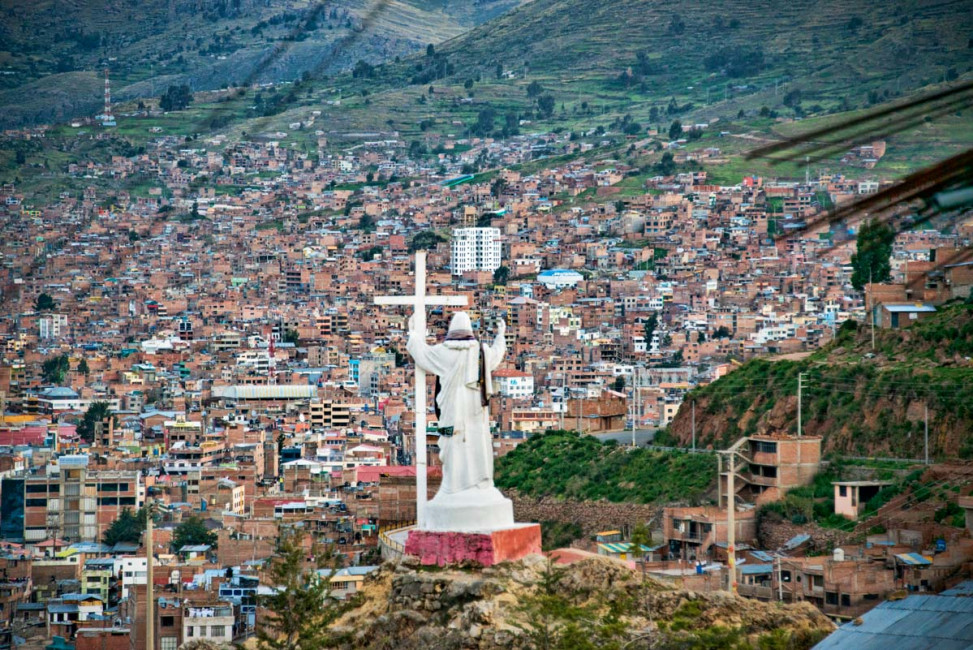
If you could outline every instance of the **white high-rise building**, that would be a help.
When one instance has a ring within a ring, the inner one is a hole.
[[[60,314],[53,314],[38,318],[39,338],[42,340],[56,339],[67,333],[68,325],[68,319],[66,315]]]
[[[499,228],[487,227],[471,227],[454,229],[451,247],[452,253],[452,274],[459,275],[471,271],[487,271],[492,272],[501,266],[501,236]]]

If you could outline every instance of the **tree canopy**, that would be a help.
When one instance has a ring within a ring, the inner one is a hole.
[[[851,281],[855,289],[862,290],[868,282],[884,282],[890,279],[891,273],[890,259],[895,235],[894,231],[889,225],[873,220],[861,224],[857,238],[857,251],[851,257],[853,271]]]
[[[42,363],[42,375],[45,382],[52,384],[61,384],[64,380],[68,371],[70,370],[70,364],[69,357],[65,354],[47,359]]]
[[[107,402],[93,402],[86,411],[81,421],[77,426],[77,434],[84,440],[89,443],[93,442],[97,425],[112,414]]]
[[[170,85],[167,90],[160,98],[160,108],[164,111],[178,111],[186,108],[193,102],[193,95],[188,85]]]
[[[413,238],[410,244],[410,251],[414,252],[418,250],[426,250],[434,248],[440,243],[447,241],[446,237],[435,231],[431,230],[425,230],[416,234]]]
[[[122,542],[137,544],[141,543],[141,536],[145,529],[147,512],[145,508],[141,508],[134,514],[130,508],[124,508],[117,519],[108,527],[103,536],[103,543],[109,546]]]
[[[653,335],[658,325],[658,318],[655,312],[652,312],[648,319],[644,323],[644,334],[646,345],[650,345],[652,340]]]
[[[55,303],[52,297],[46,293],[41,293],[37,298],[35,304],[35,311],[49,311],[55,308]]]
[[[186,519],[174,530],[171,544],[172,550],[177,551],[184,546],[191,545],[208,545],[215,548],[217,544],[217,535],[212,531],[207,528],[203,519],[195,514]]]
[[[257,629],[258,649],[263,650],[311,650],[330,646],[331,638],[328,627],[344,610],[346,605],[331,598],[330,581],[317,571],[337,568],[337,557],[316,545],[311,550],[312,562],[310,567],[305,561],[307,554],[297,533],[281,531],[278,549],[271,563],[269,582],[275,589],[273,594],[261,598],[261,605],[272,612],[263,619]]]

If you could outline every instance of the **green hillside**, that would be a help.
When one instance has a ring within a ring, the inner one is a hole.
[[[825,449],[852,455],[922,459],[924,452],[925,411],[928,407],[930,456],[934,458],[973,458],[973,362],[973,302],[943,305],[938,313],[904,330],[877,330],[874,352],[870,332],[850,321],[843,325],[835,342],[801,361],[777,361],[762,359],[751,361],[719,380],[689,393],[667,434],[674,443],[689,444],[692,434],[690,409],[684,406],[696,401],[697,443],[723,448],[742,435],[772,432],[796,432],[798,373],[805,373],[802,422],[804,434],[824,436]]]
[[[213,89],[241,83],[275,83],[297,80],[303,75],[328,76],[350,69],[359,59],[375,64],[408,54],[454,36],[519,4],[520,0],[432,2],[428,0],[343,0],[333,3],[287,0],[262,1],[254,0],[147,0],[123,3],[100,0],[72,3],[43,0],[30,3],[6,3],[0,15],[0,98],[0,127],[47,120],[61,120],[94,111],[100,105],[103,67],[111,67],[115,99],[158,96],[171,84],[188,84],[195,90]],[[64,90],[59,94],[50,90],[54,86]]]
[[[630,449],[612,443],[604,444],[594,437],[573,432],[553,432],[534,436],[497,461],[495,481],[499,488],[515,490],[526,496],[536,497],[555,496],[559,498],[583,500],[606,500],[616,502],[650,503],[700,499],[715,482],[716,461],[713,455],[652,451],[644,448]]]
[[[536,0],[441,45],[435,61],[416,58],[381,69],[377,81],[386,87],[406,84],[454,87],[474,78],[475,98],[497,104],[500,111],[512,107],[531,120],[546,119],[537,99],[549,93],[555,100],[552,116],[565,125],[592,123],[598,116],[631,114],[638,122],[668,124],[675,114],[729,120],[742,111],[755,113],[765,106],[787,118],[843,110],[873,104],[967,72],[970,67],[970,34],[973,29],[973,14],[964,0],[936,3],[901,0],[871,6],[850,0],[800,1],[789,3],[690,0],[676,4],[653,0],[619,0],[597,4],[581,0]],[[539,92],[527,101],[526,88],[536,81]],[[650,119],[653,106],[659,113]]]

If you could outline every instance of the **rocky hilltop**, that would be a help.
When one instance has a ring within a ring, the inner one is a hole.
[[[833,624],[810,604],[780,605],[749,600],[723,593],[696,593],[677,589],[643,577],[617,561],[595,557],[564,566],[551,563],[542,556],[531,556],[522,561],[478,570],[425,568],[407,559],[400,563],[387,563],[367,580],[352,607],[333,626],[337,648],[397,649],[442,648],[713,648],[809,648],[833,630]]]

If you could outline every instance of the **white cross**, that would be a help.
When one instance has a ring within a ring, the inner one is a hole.
[[[426,296],[426,251],[418,250],[415,259],[415,288],[413,296],[376,296],[373,303],[377,305],[412,305],[414,317],[413,326],[416,332],[426,333],[426,307],[435,305],[448,306],[467,306],[467,296]],[[423,530],[425,509],[427,498],[426,408],[426,371],[415,365],[415,435],[416,499],[417,527]]]

